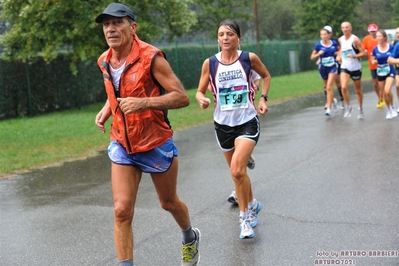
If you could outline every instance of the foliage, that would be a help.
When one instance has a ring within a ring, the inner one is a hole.
[[[5,48],[5,57],[24,61],[41,57],[48,62],[54,60],[59,52],[63,50],[72,53],[72,67],[75,71],[78,60],[95,59],[106,47],[101,27],[94,22],[95,17],[109,4],[110,0],[23,0],[1,0],[3,10],[0,18],[7,21],[9,30],[0,38],[0,42]],[[192,0],[157,0],[156,4],[148,0],[137,1],[128,0],[120,2],[131,7],[137,15],[137,20],[139,25],[138,34],[141,39],[148,41],[161,34],[166,34],[172,37],[181,35],[189,31],[192,25],[196,23],[195,12],[189,9]]]
[[[207,33],[211,39],[216,39],[216,35],[217,27],[221,21],[228,18],[238,20],[236,21],[240,24],[240,28],[245,27],[243,24],[249,20],[252,16],[253,11],[252,7],[251,0],[232,1],[230,0],[197,0],[195,5],[192,6],[198,13],[197,18],[198,22],[193,28],[193,32],[200,31]]]
[[[295,32],[304,38],[311,38],[318,37],[319,31],[323,26],[328,24],[334,29],[340,29],[341,22],[347,21],[351,22],[355,31],[356,29],[358,15],[356,14],[355,9],[362,0],[354,0],[350,1],[344,0],[337,0],[333,1],[327,0],[302,0],[302,5],[298,9],[296,16],[297,20],[294,26]],[[338,30],[334,31],[338,33]]]
[[[399,27],[399,0],[395,0],[395,1],[392,5],[393,13],[392,20],[392,24],[396,26],[393,27]]]
[[[367,25],[371,23],[376,23],[380,28],[387,29],[393,28],[391,22],[391,18],[394,14],[392,7],[393,3],[398,0],[363,0],[363,2],[358,6],[359,14],[361,14],[361,21],[363,26],[363,30],[367,33]]]
[[[263,38],[261,39],[291,39],[293,36],[292,27],[295,21],[294,19],[297,8],[300,4],[302,0],[258,0],[258,8],[259,26],[260,34]]]

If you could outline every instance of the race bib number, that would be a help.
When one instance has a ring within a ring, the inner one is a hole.
[[[222,111],[229,110],[233,110],[243,108],[247,108],[248,106],[248,86],[246,85],[236,85],[229,88],[219,88],[219,99],[220,107]]]
[[[387,76],[390,72],[390,68],[389,64],[385,64],[383,65],[378,65],[377,70],[377,75],[380,76]]]
[[[335,63],[334,57],[330,56],[331,57],[326,57],[321,59],[321,61],[322,65],[326,67],[330,67],[334,65]]]
[[[343,58],[349,58],[347,56],[351,54],[351,55],[355,55],[354,51],[352,50],[354,49],[350,49],[346,50],[343,50],[342,52]]]

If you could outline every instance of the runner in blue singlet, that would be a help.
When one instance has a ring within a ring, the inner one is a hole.
[[[372,58],[372,63],[377,66],[377,70],[376,70],[378,82],[381,90],[383,90],[384,94],[384,98],[387,108],[387,112],[386,119],[391,119],[396,117],[397,113],[393,104],[393,95],[391,89],[394,83],[395,71],[394,66],[389,64],[387,61],[393,50],[393,46],[387,42],[387,35],[385,31],[381,29],[377,31],[376,36],[378,43],[377,47],[374,47],[371,54]]]
[[[323,28],[320,32],[321,41],[316,43],[310,57],[311,60],[318,58],[320,59],[319,70],[320,75],[323,81],[327,94],[327,107],[325,113],[329,117],[331,114],[331,110],[333,103],[333,85],[335,78],[337,74],[337,68],[338,68],[335,57],[337,52],[339,48],[338,44],[334,41],[330,40],[330,37],[327,30]],[[336,104],[334,103],[334,110],[336,113],[337,109]]]

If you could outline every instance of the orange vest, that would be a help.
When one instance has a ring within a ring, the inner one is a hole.
[[[165,57],[164,53],[157,48],[142,41],[134,34],[132,49],[126,60],[125,68],[121,74],[119,96],[114,88],[110,71],[110,59],[113,51],[110,49],[103,53],[99,58],[97,62],[100,69],[103,75],[105,88],[112,113],[112,122],[110,135],[110,139],[115,141],[123,145],[128,153],[135,153],[148,151],[162,144],[172,137],[173,133],[167,117],[167,111],[157,110],[146,110],[131,114],[126,115],[120,110],[117,98],[134,97],[158,97],[166,92],[153,77],[151,71],[151,65],[154,58],[159,55]]]
[[[363,40],[362,42],[362,46],[367,50],[368,62],[370,70],[375,70],[377,69],[377,65],[373,65],[371,59],[372,61],[371,55],[373,48],[378,45],[378,41],[372,39],[371,35],[367,35]]]

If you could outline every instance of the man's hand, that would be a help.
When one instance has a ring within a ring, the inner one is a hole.
[[[149,99],[147,98],[128,97],[126,98],[117,98],[119,105],[120,108],[124,114],[129,114],[144,110],[145,108],[146,110],[147,103]]]

